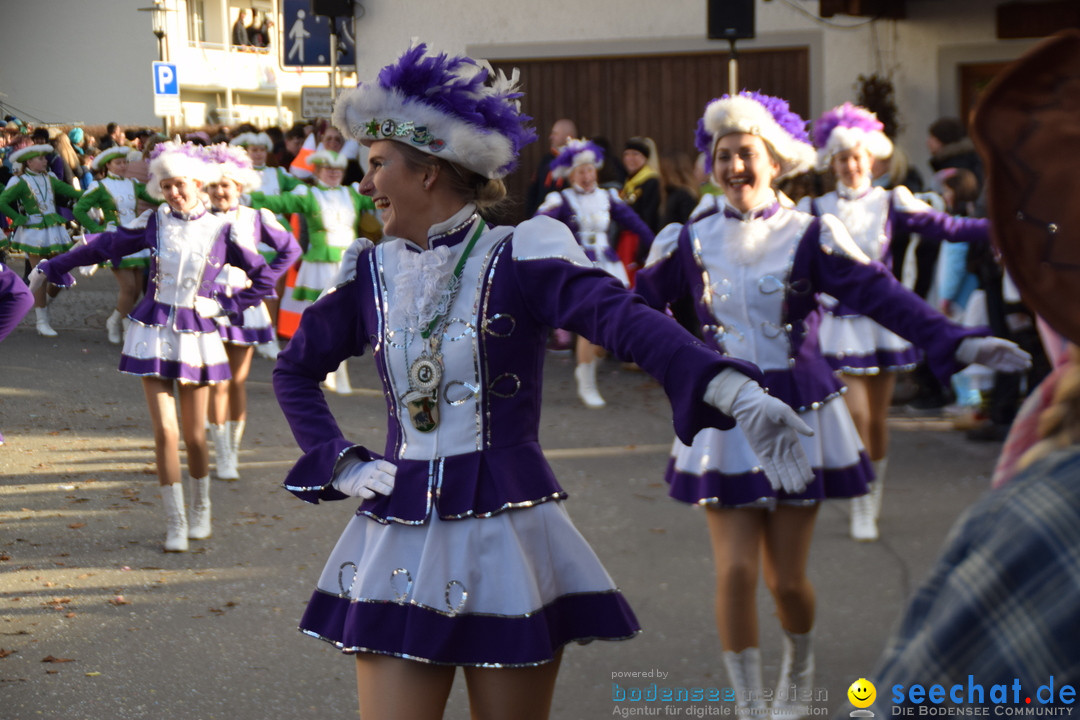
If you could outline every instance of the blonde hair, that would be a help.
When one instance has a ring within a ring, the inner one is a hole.
[[[1080,346],[1070,343],[1068,347],[1068,361],[1055,389],[1052,402],[1039,417],[1038,432],[1042,440],[1030,448],[1017,463],[1017,470],[1022,469],[1056,451],[1080,442]]]
[[[77,154],[67,134],[60,132],[53,141],[54,148],[66,165],[74,171],[76,171],[81,167],[81,163]]]
[[[506,186],[501,179],[491,179],[443,159],[434,157],[402,143],[394,144],[400,150],[407,166],[414,171],[420,171],[429,167],[439,167],[449,183],[452,190],[476,205],[481,212],[493,211],[501,205],[507,196]]]

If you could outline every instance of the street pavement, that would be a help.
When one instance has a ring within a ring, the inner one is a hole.
[[[237,483],[213,480],[214,535],[184,554],[162,554],[163,524],[154,471],[152,436],[139,380],[116,372],[118,348],[107,343],[103,326],[113,299],[112,277],[102,272],[59,297],[52,307],[59,338],[39,338],[29,317],[0,347],[0,428],[8,442],[0,448],[0,720],[356,718],[354,663],[329,645],[298,633],[295,627],[328,552],[356,507],[350,502],[305,505],[279,486],[298,451],[272,394],[270,362],[256,357],[249,385],[250,414]],[[662,476],[672,435],[669,406],[659,386],[645,375],[607,360],[598,381],[609,407],[588,411],[575,397],[570,356],[550,355],[546,366],[541,441],[569,497],[567,508],[631,603],[645,631],[632,641],[571,646],[565,653],[551,717],[581,719],[611,717],[630,707],[612,699],[622,689],[726,687],[713,618],[713,572],[703,510],[667,499]],[[905,602],[934,560],[951,524],[985,490],[1000,445],[970,443],[942,420],[896,414],[891,420],[892,451],[879,542],[860,544],[847,538],[848,503],[828,502],[819,514],[809,572],[817,592],[817,714],[829,716],[850,711],[845,690],[855,680],[870,673]],[[349,365],[355,395],[328,397],[344,433],[360,442],[381,448],[385,408],[370,361],[361,357]],[[759,607],[765,685],[775,682],[780,658],[779,631],[771,600],[762,586]],[[724,705],[686,702],[651,708],[670,716],[697,717],[724,713]],[[460,672],[445,717],[457,720],[469,718]]]

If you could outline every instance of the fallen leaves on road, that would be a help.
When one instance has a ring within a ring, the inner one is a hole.
[[[131,604],[131,601],[127,600],[123,595],[118,595],[108,602],[114,606],[127,605]]]
[[[0,647],[0,659],[5,658],[17,652],[17,650],[7,650]]]
[[[41,662],[46,663],[62,663],[73,662],[76,660],[69,658],[59,658],[49,655],[41,660]]]

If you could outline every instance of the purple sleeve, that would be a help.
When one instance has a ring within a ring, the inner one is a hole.
[[[662,311],[669,304],[690,294],[692,289],[682,254],[677,250],[671,254],[658,260],[638,271],[635,277],[635,292],[644,298],[651,307]],[[688,225],[681,229],[677,249],[684,246],[684,236],[690,232]]]
[[[63,287],[67,287],[74,284],[74,279],[68,274],[74,268],[108,262],[118,267],[121,258],[147,248],[153,248],[156,243],[156,218],[151,216],[145,228],[121,228],[116,231],[86,235],[87,244],[81,244],[62,254],[50,259],[43,264],[45,275],[51,283]]]
[[[21,321],[34,305],[34,300],[32,294],[19,275],[0,263],[0,341],[7,337]]]
[[[298,329],[285,349],[279,354],[273,374],[273,385],[277,400],[304,455],[300,458],[287,475],[284,486],[301,499],[315,504],[320,500],[339,500],[347,497],[329,485],[338,458],[350,450],[365,462],[382,456],[346,440],[332,413],[319,386],[327,374],[347,358],[362,354],[368,334],[364,327],[360,293],[367,284],[358,280],[349,283],[326,295],[304,311]]]
[[[985,328],[965,328],[949,321],[918,296],[900,283],[886,266],[878,262],[862,262],[838,250],[827,252],[819,243],[822,221],[815,220],[797,248],[793,281],[800,268],[808,269],[813,290],[828,293],[859,313],[867,316],[921,348],[925,353],[928,364],[938,378],[947,384],[950,376],[963,368],[955,359],[956,348],[965,337],[989,335]]]
[[[639,236],[640,242],[639,252],[642,256],[646,255],[654,239],[655,234],[646,223],[629,205],[619,198],[611,196],[611,215],[622,228]]]
[[[276,220],[272,223],[264,222],[260,211],[259,218],[259,236],[261,241],[275,250],[276,256],[268,265],[275,281],[293,265],[302,252],[299,244],[292,234],[282,226]]]
[[[760,383],[764,379],[759,369],[750,363],[722,356],[689,333],[671,318],[649,307],[642,298],[625,289],[619,281],[599,269],[584,267],[563,259],[551,258],[534,260],[516,260],[514,264],[518,287],[536,319],[545,325],[571,330],[608,349],[621,358],[633,361],[663,385],[673,408],[675,431],[683,442],[690,444],[698,431],[707,427],[730,429],[735,421],[704,402],[706,385],[723,369],[731,367]]]
[[[917,211],[901,210],[894,205],[891,209],[894,227],[917,233],[928,240],[970,243],[989,243],[989,221],[985,218],[976,218],[950,215],[936,210]]]
[[[272,291],[276,277],[264,259],[259,253],[247,249],[229,239],[231,229],[227,224],[221,231],[221,238],[226,241],[226,262],[243,270],[250,280],[250,285],[230,296],[220,291],[214,297],[230,318],[238,318],[244,310],[257,304]]]

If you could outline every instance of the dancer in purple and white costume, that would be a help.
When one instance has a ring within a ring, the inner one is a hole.
[[[806,483],[810,472],[790,424],[799,425],[795,412],[762,392],[753,365],[719,356],[668,318],[652,310],[591,262],[565,226],[543,216],[514,227],[489,227],[478,211],[506,195],[501,178],[515,167],[520,148],[536,137],[519,110],[514,80],[493,76],[470,58],[430,55],[418,44],[377,77],[338,98],[335,124],[370,147],[369,170],[360,188],[382,211],[388,240],[359,254],[355,278],[317,301],[304,314],[295,337],[280,354],[274,376],[275,392],[304,454],[287,476],[285,487],[306,501],[365,498],[328,559],[301,623],[302,630],[356,656],[359,703],[362,717],[441,718],[458,664],[464,668],[474,718],[547,718],[563,646],[572,641],[630,638],[640,629],[631,609],[562,507],[565,497],[538,445],[542,366],[550,326],[572,329],[632,360],[662,381],[673,402],[676,431],[688,440],[701,427],[760,422],[759,449],[770,461],[769,472],[788,483]],[[388,437],[382,454],[345,438],[319,389],[319,381],[342,360],[370,351],[386,391]]]
[[[602,148],[587,140],[569,139],[549,166],[553,177],[567,180],[569,188],[548,194],[536,214],[552,217],[568,226],[588,257],[596,266],[620,280],[625,288],[631,285],[626,269],[612,244],[619,228],[638,234],[643,248],[652,244],[653,233],[632,208],[621,199],[617,191],[599,188],[597,170],[603,166],[604,156]],[[579,397],[588,408],[601,408],[606,404],[597,387],[596,376],[602,350],[579,335],[577,339],[575,376]]]
[[[33,295],[20,276],[0,262],[0,341],[4,340],[18,325],[34,305]],[[0,446],[4,443],[4,437],[0,433]]]
[[[904,229],[919,234],[924,242],[989,242],[989,224],[985,219],[953,216],[934,210],[901,185],[891,190],[872,186],[871,166],[874,160],[888,158],[893,152],[892,142],[882,133],[883,125],[869,110],[846,103],[823,114],[815,123],[813,135],[819,170],[832,169],[837,179],[837,189],[813,200],[805,197],[799,208],[814,215],[831,214],[840,220],[864,255],[891,268],[890,240],[895,229]],[[909,342],[837,299],[824,295],[819,339],[824,356],[848,387],[844,398],[875,469],[871,492],[852,501],[850,535],[858,541],[875,541],[878,537],[877,525],[887,465],[888,439],[887,419],[898,371],[914,369],[920,354]]]
[[[266,162],[274,144],[266,133],[249,132],[239,135],[230,141],[230,145],[239,146],[246,150],[252,162],[253,168],[260,178],[259,192],[267,196],[275,196],[292,191],[303,184],[302,180],[289,173],[286,168],[266,166]],[[280,299],[284,292],[287,272],[283,272],[275,283],[275,294],[265,300],[275,331],[275,338],[271,341],[257,346],[257,351],[260,355],[269,359],[275,359],[280,349],[276,335],[276,329]],[[274,252],[270,247],[260,242],[259,250],[268,263],[274,264]],[[283,227],[290,229],[289,220],[285,215],[279,214],[276,217]],[[244,205],[250,205],[250,198],[246,197],[241,200]]]
[[[242,195],[259,189],[260,176],[242,147],[221,144],[209,147],[207,152],[217,174],[206,186],[213,212],[229,220],[232,241],[251,251],[257,251],[267,260],[272,279],[275,283],[301,254],[299,244],[269,210],[258,210],[240,205]],[[240,323],[234,323],[224,316],[215,318],[228,356],[231,380],[215,385],[211,391],[209,414],[209,427],[215,448],[216,474],[220,480],[238,480],[238,454],[247,420],[247,401],[246,382],[256,346],[276,342],[274,329],[265,300],[244,310]],[[236,294],[250,285],[251,281],[240,268],[226,264],[216,279],[228,295]]]
[[[647,267],[637,275],[637,290],[656,308],[689,294],[694,299],[705,340],[727,356],[755,363],[764,371],[767,391],[792,407],[815,432],[800,439],[813,466],[814,480],[805,487],[775,487],[761,469],[761,459],[748,442],[747,427],[701,430],[689,446],[676,439],[666,477],[674,499],[705,506],[717,571],[716,617],[726,666],[740,706],[763,707],[756,595],[760,558],[784,633],[784,656],[774,709],[787,715],[804,713],[798,697],[813,688],[812,630],[816,597],[805,571],[819,500],[865,494],[872,471],[846,407],[839,399],[841,388],[816,343],[817,292],[828,292],[925,347],[932,367],[945,377],[976,358],[1004,355],[1005,361],[1024,362],[1027,355],[1005,340],[977,337],[978,331],[953,325],[900,285],[883,265],[867,260],[835,217],[817,218],[782,205],[771,185],[777,178],[809,168],[814,156],[801,120],[781,99],[745,92],[710,101],[698,126],[697,147],[710,159],[713,178],[726,194],[684,227],[670,226],[657,237]],[[787,690],[794,685],[800,690],[794,697]]]
[[[165,202],[152,213],[143,214],[144,225],[88,236],[87,243],[40,264],[32,275],[32,287],[48,281],[66,287],[75,283],[69,272],[76,267],[117,260],[147,247],[152,251],[148,291],[130,315],[132,322],[124,340],[119,371],[141,377],[154,430],[156,466],[166,519],[165,552],[186,552],[189,539],[204,539],[211,535],[208,455],[205,430],[210,385],[230,379],[230,371],[225,350],[213,318],[223,314],[238,319],[244,309],[259,302],[272,286],[272,275],[260,255],[232,241],[227,218],[209,213],[200,199],[209,170],[204,152],[190,143],[160,142],[151,155],[147,191]],[[213,282],[226,263],[242,268],[251,280],[251,286],[230,295]],[[186,448],[192,513],[190,526],[185,508],[178,446],[181,434]],[[179,424],[176,411],[177,396],[180,408]]]

